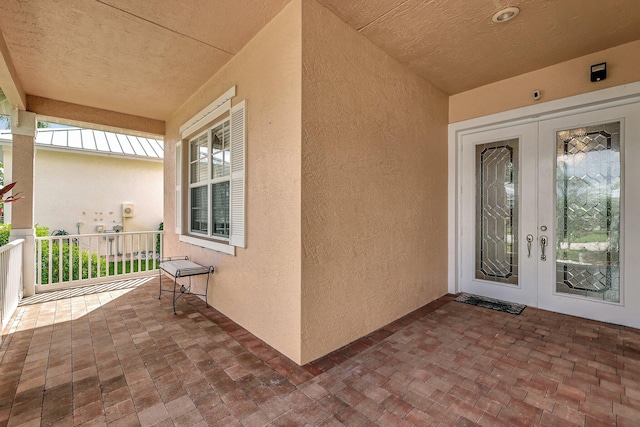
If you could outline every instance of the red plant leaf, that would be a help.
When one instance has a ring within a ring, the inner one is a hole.
[[[3,200],[2,199],[2,203],[11,203],[16,201],[23,198],[21,197],[23,196],[19,196],[19,192],[18,194],[10,196]]]
[[[12,183],[6,185],[0,189],[0,197],[4,196],[7,193],[15,186],[16,182],[12,182]]]

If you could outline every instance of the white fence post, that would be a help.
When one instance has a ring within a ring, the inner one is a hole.
[[[12,242],[0,248],[0,345],[2,342],[2,332],[5,328],[10,320],[22,296],[23,280],[23,256],[24,240],[20,239]]]
[[[20,239],[24,239],[23,248],[23,292],[24,296],[30,296],[35,295],[36,284],[35,277],[36,264],[35,253],[35,228],[16,229],[12,228],[10,232],[10,242]]]

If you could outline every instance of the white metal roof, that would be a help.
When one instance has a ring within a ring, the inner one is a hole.
[[[66,149],[85,152],[87,154],[108,154],[129,157],[152,159],[163,159],[163,141],[155,139],[129,135],[91,129],[73,128],[42,128],[37,130],[36,139],[36,146],[57,149]],[[11,141],[12,135],[10,130],[1,130],[0,135],[0,140]]]

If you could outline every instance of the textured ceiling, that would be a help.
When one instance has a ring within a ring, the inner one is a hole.
[[[98,0],[2,0],[0,25],[23,88],[28,94],[140,116],[164,120],[217,71],[287,4],[290,0],[182,0],[178,1]]]
[[[28,94],[135,115],[164,120],[235,54],[291,0],[2,0],[0,26],[23,88]],[[640,0],[451,0],[318,0],[392,56],[449,94],[457,93],[640,38]],[[521,7],[521,14],[512,21],[500,24],[490,21],[494,12],[508,5]]]
[[[382,0],[375,2],[367,0],[318,0],[389,54],[447,93],[454,94],[628,42],[640,39],[640,0]],[[514,20],[498,24],[490,20],[495,12],[506,6],[520,6],[520,13]]]

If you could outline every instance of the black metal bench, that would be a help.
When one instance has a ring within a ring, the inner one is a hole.
[[[177,314],[176,309],[176,302],[183,294],[190,294],[198,296],[204,296],[206,307],[208,307],[207,295],[210,275],[214,273],[214,266],[202,266],[189,260],[185,255],[184,257],[175,257],[163,258],[159,265],[159,274],[160,282],[159,299],[161,299],[163,292],[168,292],[173,294],[172,300],[173,304],[174,315]],[[200,275],[207,275],[205,290],[205,294],[195,293],[191,292],[191,277]],[[162,288],[162,280],[163,272],[167,274],[173,278],[173,289]],[[178,278],[188,278],[188,285],[178,282]]]

